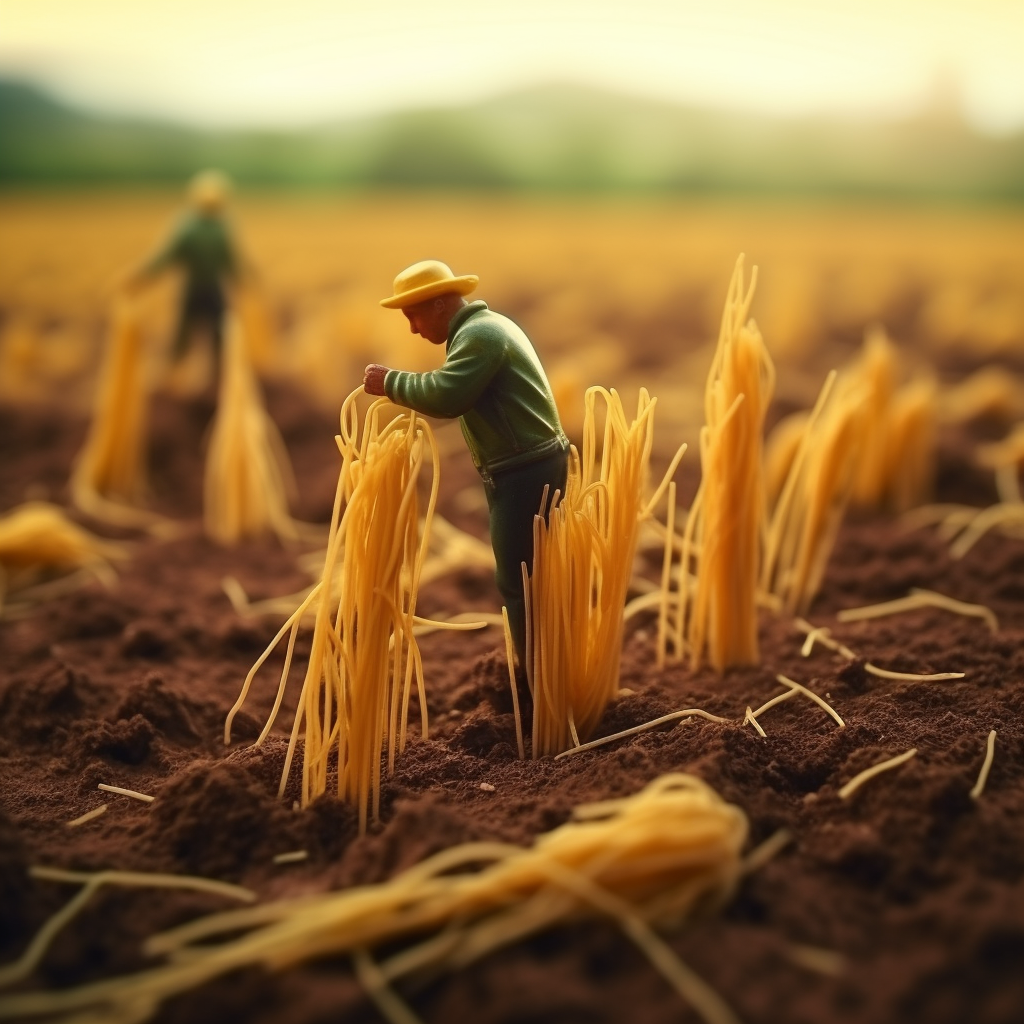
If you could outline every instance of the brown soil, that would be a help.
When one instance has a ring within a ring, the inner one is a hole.
[[[271,704],[272,670],[239,717],[230,749],[220,743],[223,720],[249,667],[278,629],[277,619],[240,620],[222,593],[221,577],[235,574],[253,599],[287,593],[307,584],[291,552],[268,540],[224,550],[203,538],[198,520],[201,447],[211,405],[158,399],[153,413],[154,504],[187,520],[185,536],[167,543],[136,539],[116,590],[89,587],[0,626],[0,961],[10,961],[73,889],[25,877],[28,864],[203,874],[252,886],[263,898],[379,881],[441,848],[475,838],[523,842],[563,822],[579,802],[632,792],[666,770],[695,772],[748,814],[754,843],[785,826],[796,838],[787,850],[746,882],[724,914],[671,936],[671,946],[751,1024],[1018,1021],[1024,997],[1024,607],[1024,542],[992,534],[958,563],[931,529],[906,534],[886,516],[862,517],[846,524],[811,618],[877,665],[916,672],[963,671],[962,682],[885,682],[819,647],[807,659],[791,620],[763,615],[762,667],[726,673],[654,667],[650,620],[633,620],[625,644],[621,684],[635,692],[612,705],[599,732],[608,733],[686,706],[705,708],[738,724],[691,720],[565,760],[518,761],[503,650],[493,631],[423,638],[433,728],[427,741],[416,735],[385,787],[381,825],[359,838],[352,809],[328,797],[301,812],[276,797],[288,715],[261,749],[248,748]],[[427,1022],[677,1022],[697,1019],[614,925],[602,922],[566,927],[497,953],[466,971],[404,995]],[[240,1020],[276,1024],[379,1020],[342,959],[271,974],[245,971],[166,1004],[154,1018],[162,1023]],[[144,966],[139,942],[153,932],[224,905],[213,896],[111,889],[57,939],[31,984],[59,987]],[[0,408],[0,509],[45,491],[59,498],[86,424],[60,408]],[[336,480],[335,423],[278,387],[269,396],[303,484],[300,518],[326,520]],[[837,609],[902,596],[917,585],[992,607],[1001,629],[933,609],[844,627],[835,623]],[[938,498],[984,504],[994,499],[990,481],[968,468],[963,433],[944,438]],[[488,573],[466,572],[428,586],[420,599],[424,612],[498,608]],[[774,673],[783,672],[825,695],[847,722],[842,730],[814,704],[797,698],[764,714],[765,740],[737,720],[780,690]],[[483,536],[480,513],[461,511],[454,496],[474,479],[458,452],[445,461],[441,512]],[[914,746],[918,756],[844,802],[837,792],[856,772]],[[846,969],[829,976],[800,965],[793,946],[820,947],[843,955]],[[995,761],[982,799],[970,799],[990,728],[998,729]],[[153,805],[96,792],[100,781],[154,794]],[[104,801],[107,814],[71,831],[64,824]],[[308,849],[305,863],[274,867],[275,853]]]

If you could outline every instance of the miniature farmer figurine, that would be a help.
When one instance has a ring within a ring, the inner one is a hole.
[[[512,320],[490,310],[484,301],[468,302],[462,297],[477,288],[477,275],[455,276],[446,264],[431,260],[413,264],[394,279],[394,294],[380,302],[383,307],[402,309],[413,332],[435,345],[446,344],[446,359],[439,369],[424,373],[404,372],[373,363],[365,368],[364,389],[423,414],[443,418],[459,417],[464,437],[484,484],[489,509],[491,541],[495,556],[497,585],[509,612],[511,630],[520,665],[525,667],[526,627],[521,563],[532,569],[534,516],[539,512],[544,488],[565,493],[569,449],[546,374],[528,337]]]
[[[188,193],[189,207],[162,248],[127,278],[126,287],[131,291],[173,265],[184,273],[184,281],[178,323],[171,350],[172,362],[179,362],[188,350],[197,329],[204,329],[211,340],[215,372],[219,375],[224,319],[226,307],[225,288],[239,277],[241,269],[239,257],[224,212],[230,188],[229,180],[218,171],[204,171],[192,178]]]

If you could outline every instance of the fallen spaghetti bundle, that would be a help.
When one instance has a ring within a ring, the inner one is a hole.
[[[356,400],[361,388],[350,393],[341,410],[341,435],[337,438],[342,460],[331,528],[321,579],[284,624],[272,644],[253,667],[225,724],[225,742],[230,740],[231,721],[245,699],[257,671],[286,633],[290,634],[276,701],[257,745],[267,737],[279,711],[288,680],[297,633],[307,609],[316,610],[312,645],[280,786],[283,793],[300,734],[304,729],[302,799],[304,805],[325,792],[332,755],[337,757],[337,795],[358,805],[361,830],[365,830],[369,811],[378,818],[382,752],[386,743],[390,770],[397,752],[405,748],[411,688],[415,677],[424,737],[428,726],[422,666],[414,631],[417,594],[439,482],[439,457],[430,427],[415,414],[405,413],[382,425],[381,414],[391,406],[383,399],[372,404],[366,414],[361,439]],[[420,537],[417,486],[422,466],[429,459],[433,470],[430,492]],[[445,626],[470,629],[482,624],[472,623]]]
[[[565,921],[600,914],[617,921],[665,977],[710,1024],[725,1024],[736,1019],[715,993],[681,963],[651,927],[671,927],[718,907],[731,896],[744,867],[740,854],[747,835],[746,815],[693,776],[676,774],[660,777],[634,796],[578,807],[572,821],[538,838],[531,849],[481,841],[441,851],[388,882],[329,894],[316,894],[204,917],[148,940],[149,954],[170,956],[170,963],[135,975],[98,982],[66,991],[17,994],[0,1000],[0,1015],[37,1015],[92,1010],[83,1020],[135,1024],[153,1013],[162,1001],[240,967],[259,964],[276,971],[318,956],[352,953],[361,980],[390,1021],[416,1020],[389,985],[397,979],[460,969],[497,949]],[[368,952],[386,944],[393,952],[378,965]],[[395,941],[416,943],[394,953]]]
[[[134,506],[143,499],[146,488],[145,464],[147,431],[146,419],[148,392],[142,349],[142,337],[137,308],[130,299],[122,299],[114,306],[112,326],[96,395],[93,417],[86,443],[76,461],[70,483],[72,501],[80,509],[95,518],[123,526],[159,528],[168,524],[161,517]]]
[[[533,729],[533,757],[559,753],[588,739],[618,687],[625,600],[630,582],[639,526],[663,491],[661,487],[650,504],[643,501],[653,437],[654,400],[641,388],[636,419],[628,423],[618,393],[594,386],[586,392],[582,465],[573,449],[565,495],[551,510],[546,523],[540,514],[534,519],[534,556],[532,576],[525,584],[528,610],[527,676],[534,696]],[[606,415],[600,465],[597,461],[595,406],[599,396],[605,401]],[[665,478],[669,479],[683,453],[680,449]]]
[[[71,521],[60,507],[42,502],[30,502],[17,507],[0,517],[0,614],[9,597],[16,597],[21,605],[30,605],[37,600],[71,589],[87,579],[96,578],[108,586],[113,584],[116,576],[110,562],[126,557],[124,546],[97,537]],[[58,576],[46,582],[46,576]]]
[[[747,318],[758,278],[755,267],[748,290],[744,291],[743,255],[736,262],[728,293],[717,346],[705,392],[706,424],[700,433],[702,481],[688,520],[684,540],[677,624],[677,650],[682,649],[682,625],[687,602],[689,556],[693,542],[697,545],[696,585],[687,629],[692,666],[699,667],[706,650],[711,665],[719,672],[732,665],[758,664],[759,657],[756,601],[765,515],[762,449],[763,420],[774,388],[774,367],[755,323]]]
[[[297,525],[288,513],[288,490],[294,487],[286,450],[275,425],[266,412],[247,350],[242,321],[233,315],[228,328],[218,402],[205,469],[204,490],[204,519],[207,535],[221,543],[232,544],[244,538],[272,531],[283,539],[294,540],[298,535]]]

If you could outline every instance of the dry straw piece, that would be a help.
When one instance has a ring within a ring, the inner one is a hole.
[[[464,967],[498,949],[566,921],[602,915],[618,923],[668,981],[708,1024],[735,1024],[737,1018],[717,995],[681,962],[653,929],[674,927],[717,908],[730,898],[743,872],[750,868],[740,857],[749,830],[745,815],[692,775],[663,775],[634,796],[578,807],[571,821],[539,837],[529,849],[495,842],[470,843],[442,851],[387,882],[326,894],[318,893],[201,918],[149,939],[145,951],[170,961],[143,972],[62,991],[27,992],[0,999],[0,1016],[58,1014],[67,1022],[79,1011],[92,1011],[87,1019],[114,1024],[138,1024],[169,998],[236,969],[254,964],[278,971],[316,957],[349,953],[361,961],[360,976],[391,1020],[416,1020],[389,984],[406,977],[427,978]],[[389,958],[378,964],[369,959],[369,950],[386,947]],[[395,951],[398,941],[412,944]]]
[[[590,736],[618,688],[625,605],[640,525],[661,497],[685,449],[678,450],[662,484],[649,502],[644,497],[653,438],[654,400],[641,388],[635,419],[629,422],[617,392],[594,386],[586,392],[582,461],[572,449],[565,496],[552,495],[549,517],[535,516],[533,572],[527,580],[523,565],[528,621],[527,677],[534,698],[533,757],[553,755],[578,745]],[[600,398],[606,406],[603,439],[598,460],[596,405]]]
[[[426,737],[428,725],[422,665],[414,630],[422,621],[414,612],[439,482],[439,460],[432,432],[424,420],[408,412],[382,423],[390,405],[384,398],[370,405],[360,432],[357,388],[349,395],[341,409],[341,434],[336,438],[342,458],[328,544],[320,581],[306,596],[250,671],[225,723],[225,741],[229,743],[232,720],[245,700],[257,671],[287,633],[287,650],[274,706],[256,745],[263,743],[278,715],[289,677],[298,631],[308,609],[316,612],[312,643],[281,781],[282,795],[302,735],[302,806],[326,792],[329,773],[337,766],[337,794],[358,806],[360,829],[365,830],[369,814],[378,819],[382,752],[386,748],[390,773],[396,754],[406,746],[410,697],[415,683],[420,708],[422,736]],[[433,469],[421,536],[417,485],[424,464]],[[432,624],[447,628],[478,628],[481,622]]]
[[[774,389],[775,370],[756,324],[747,318],[758,278],[755,266],[748,289],[744,290],[744,257],[739,256],[730,282],[718,342],[705,393],[706,422],[700,437],[702,480],[686,526],[676,627],[676,650],[681,651],[687,592],[685,581],[694,544],[698,548],[695,590],[687,628],[692,666],[699,667],[705,655],[717,672],[734,665],[758,664],[757,593],[763,543],[766,527],[762,438],[765,413]]]
[[[252,367],[241,317],[232,316],[228,325],[216,417],[213,424],[204,477],[204,521],[207,535],[223,544],[233,544],[246,537],[258,536],[271,531],[285,541],[299,538],[298,526],[288,513],[288,495],[294,488],[288,456],[279,432],[264,408],[258,382]]]
[[[78,586],[90,579],[97,579],[106,586],[113,586],[117,579],[111,562],[128,557],[123,545],[101,539],[70,520],[60,507],[44,502],[28,502],[0,515],[0,615],[29,608],[37,601]],[[56,579],[45,579],[56,574]]]

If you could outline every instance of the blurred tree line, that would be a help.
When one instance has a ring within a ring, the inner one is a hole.
[[[0,79],[0,187],[179,183],[201,166],[218,166],[245,186],[307,188],[370,187],[595,192],[950,199],[1024,203],[1024,132],[998,137],[978,134],[954,110],[936,109],[898,122],[831,117],[781,121],[757,115],[693,108],[611,94],[578,85],[541,86],[458,108],[426,109],[353,119],[295,131],[213,131],[169,123],[99,115],[70,107],[28,84]]]

